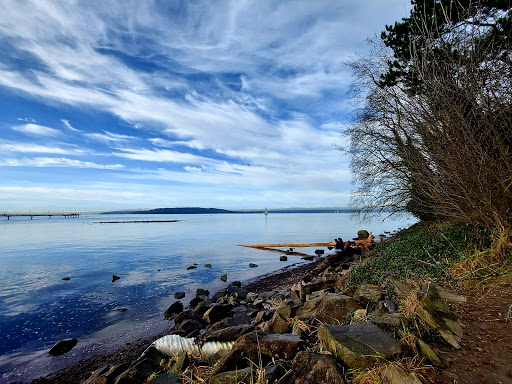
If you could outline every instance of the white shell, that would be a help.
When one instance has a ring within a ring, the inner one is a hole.
[[[166,356],[171,356],[178,353],[187,352],[204,356],[209,356],[214,354],[221,349],[230,350],[234,343],[233,341],[229,342],[219,342],[215,341],[211,342],[207,342],[202,345],[199,345],[195,343],[193,338],[185,338],[178,335],[169,335],[159,338],[151,344],[161,353]]]

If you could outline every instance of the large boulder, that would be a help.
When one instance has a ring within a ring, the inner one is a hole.
[[[318,329],[318,337],[325,349],[331,352],[346,365],[350,368],[363,367],[370,367],[385,359],[389,359],[402,352],[402,348],[399,342],[389,334],[383,331],[371,322],[362,322],[343,326],[327,325],[323,324]]]
[[[352,298],[348,296],[332,293],[327,293],[322,299],[316,312],[316,317],[320,322],[328,324],[340,324],[344,322],[349,313],[361,308],[357,302]]]
[[[393,327],[397,328],[401,328],[408,325],[408,320],[402,313],[398,312],[390,313],[381,309],[376,309],[378,310],[373,311],[371,315],[372,315],[372,321],[377,324],[387,325]]]
[[[265,354],[274,358],[283,359],[289,359],[294,356],[296,352],[299,348],[302,343],[302,341],[300,337],[294,334],[270,334],[260,339],[260,345],[261,353]]]
[[[293,361],[293,368],[278,382],[281,384],[342,384],[344,383],[343,375],[337,365],[334,357],[330,355],[302,351],[297,353]]]
[[[301,285],[300,290],[300,298],[305,299],[307,295],[309,295],[314,292],[326,289],[334,288],[336,285],[337,280],[318,280],[320,281],[316,281]]]
[[[357,233],[358,239],[361,240],[367,240],[370,235],[368,231],[366,230],[359,230]]]
[[[163,374],[157,375],[150,379],[145,383],[149,384],[182,384],[183,382],[182,376],[174,373],[168,372]]]

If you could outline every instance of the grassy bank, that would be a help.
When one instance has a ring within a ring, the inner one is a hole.
[[[466,225],[459,225],[446,222],[435,221],[437,222],[420,222],[407,229],[401,231],[388,240],[377,244],[367,260],[353,270],[351,277],[351,286],[357,286],[364,283],[381,284],[386,276],[390,274],[403,279],[418,279],[426,275],[440,279],[447,279],[451,277],[451,272],[453,267],[477,254],[484,255],[491,252],[491,232],[485,228]]]

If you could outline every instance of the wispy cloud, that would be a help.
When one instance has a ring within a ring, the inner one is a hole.
[[[106,131],[103,133],[88,133],[84,135],[90,138],[107,144],[116,144],[128,142],[128,141],[137,139],[136,137],[122,134],[118,134]]]
[[[61,119],[61,122],[70,130],[74,132],[82,132],[81,130],[77,129],[70,125],[69,120],[63,119]]]
[[[61,155],[74,154],[78,154],[84,151],[77,149],[66,149],[57,147],[53,147],[35,144],[28,143],[6,143],[4,144],[0,143],[0,150],[6,152],[36,153],[61,154]]]
[[[80,168],[106,169],[115,170],[123,169],[126,166],[119,164],[99,164],[87,161],[82,161],[74,159],[64,158],[38,157],[31,159],[24,158],[22,159],[10,159],[0,160],[0,166],[17,167],[57,167]]]
[[[61,131],[53,128],[32,123],[27,124],[12,126],[12,129],[16,131],[21,132],[28,135],[35,136],[57,136],[61,134]]]

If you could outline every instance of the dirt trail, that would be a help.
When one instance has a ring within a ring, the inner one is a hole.
[[[461,319],[464,325],[464,334],[460,350],[446,350],[446,355],[451,361],[450,365],[442,373],[440,382],[455,384],[505,384],[512,383],[512,290],[511,284],[504,285],[495,284],[486,289],[463,290],[458,292],[468,297],[468,302],[462,308]]]

